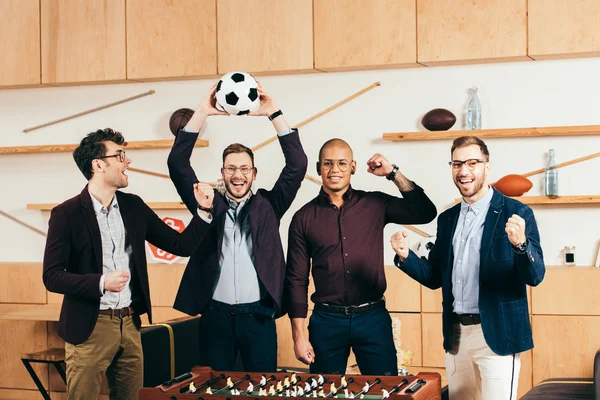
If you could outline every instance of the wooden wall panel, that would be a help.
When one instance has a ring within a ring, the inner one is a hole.
[[[70,0],[41,0],[41,37],[42,59],[42,83],[53,84],[68,84],[126,80],[125,0],[96,0],[92,1]]]
[[[422,366],[422,341],[421,314],[417,313],[390,313],[392,319],[396,318],[400,320],[401,331],[400,344],[400,348],[403,350],[410,350],[414,353],[411,365],[414,366]]]
[[[537,384],[544,379],[562,377],[593,377],[593,364],[595,353],[600,347],[600,316],[543,316],[533,315],[533,337],[535,346],[533,350],[533,385]]]
[[[425,65],[443,65],[508,61],[528,60],[527,53],[527,0],[457,0],[449,1],[427,0],[417,0],[417,34],[418,62]]]
[[[533,376],[532,367],[532,350],[525,352],[521,353],[521,367],[519,377],[518,389],[517,398],[520,398],[526,394],[532,387]]]
[[[387,283],[387,288],[385,294],[387,309],[391,312],[419,312],[421,309],[421,305],[420,284],[394,266],[386,266],[385,271]]]
[[[423,313],[421,317],[422,319],[423,354],[422,364],[426,367],[445,367],[445,352],[443,348],[442,319],[441,313]]]
[[[46,322],[30,321],[14,321],[0,320],[0,360],[0,387],[8,389],[35,389],[36,387],[21,361],[21,357],[23,353],[31,353],[41,351],[47,349],[47,343]],[[41,364],[32,364],[42,383],[47,387],[48,383],[48,369],[47,365]]]
[[[350,70],[412,66],[416,66],[416,0],[314,0],[314,28],[315,68],[321,70]]]
[[[549,267],[546,271],[546,275],[542,283],[533,289],[532,298],[532,313],[536,315],[541,314],[566,315],[600,315],[600,297],[596,294],[600,285],[600,269],[592,267],[579,268],[569,267]]]
[[[528,0],[528,38],[529,56],[536,60],[556,58],[591,57],[600,55],[600,31],[597,26],[600,18],[600,2],[596,0]]]
[[[39,0],[3,0],[0,4],[0,12],[2,19],[0,26],[0,53],[3,57],[0,61],[0,87],[10,87],[26,85],[37,85],[41,84],[40,61],[40,23]]]
[[[152,307],[172,307],[185,269],[186,264],[148,264],[148,272],[151,301]]]
[[[216,0],[179,0],[175,2],[170,0],[127,0],[127,79],[140,80],[167,78],[184,78],[213,75],[217,75]]]
[[[243,0],[217,0],[218,72],[221,74],[235,70],[255,73],[302,72],[313,70],[313,51],[312,0]]]
[[[422,306],[422,311],[432,313],[442,313],[442,291],[440,287],[440,289],[432,290],[424,286],[421,286]]]
[[[42,279],[42,267],[40,263],[12,263],[2,262],[0,265],[0,303],[18,303],[41,304],[46,303],[46,291]]]

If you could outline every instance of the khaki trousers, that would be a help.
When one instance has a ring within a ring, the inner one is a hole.
[[[467,326],[459,325],[454,325],[455,351],[446,353],[446,369],[450,400],[516,400],[520,366],[520,354],[505,356],[499,356],[492,351],[484,340],[481,324]]]
[[[143,356],[140,333],[134,322],[133,317],[129,316],[122,319],[116,316],[99,315],[96,325],[90,337],[83,343],[76,345],[65,343],[66,358],[67,394],[67,400],[97,400],[102,386],[104,374],[106,373],[109,389],[109,399],[114,400],[133,400],[139,398],[139,391],[143,385]]]

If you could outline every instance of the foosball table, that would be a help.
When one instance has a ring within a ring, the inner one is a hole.
[[[310,374],[288,372],[266,373],[222,372],[214,371],[208,367],[193,367],[191,371],[153,388],[143,388],[140,392],[140,400],[263,400],[276,400],[280,397],[384,400],[390,398],[397,400],[441,400],[441,376],[436,372],[423,372],[409,376],[386,376]]]

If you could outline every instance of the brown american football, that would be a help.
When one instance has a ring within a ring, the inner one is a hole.
[[[533,185],[531,181],[525,177],[521,175],[515,174],[510,174],[503,177],[493,184],[493,187],[503,194],[507,196],[520,196],[525,193],[531,189]]]
[[[422,125],[427,129],[431,131],[437,131],[448,130],[454,125],[456,121],[456,117],[451,111],[441,108],[437,108],[431,110],[424,115],[421,121]]]

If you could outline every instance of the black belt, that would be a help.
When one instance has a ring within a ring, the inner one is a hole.
[[[324,303],[315,303],[314,308],[316,309],[328,311],[336,313],[340,313],[346,315],[350,315],[360,313],[374,309],[385,307],[385,299],[381,299],[376,301],[362,304],[358,305],[344,306],[335,305]]]
[[[453,322],[455,323],[459,323],[462,325],[474,325],[479,324],[481,323],[480,314],[460,314],[453,313]]]
[[[231,314],[256,314],[264,316],[271,318],[274,318],[275,314],[275,310],[271,308],[261,305],[260,301],[250,303],[234,304],[229,304],[221,302],[215,300],[211,300],[208,304],[208,307],[216,310],[223,311],[227,312]]]
[[[123,318],[128,316],[132,316],[134,313],[134,311],[132,307],[124,307],[126,308],[117,309],[113,309],[99,310],[99,314],[104,315],[108,315],[112,317],[118,317],[122,319]]]

